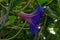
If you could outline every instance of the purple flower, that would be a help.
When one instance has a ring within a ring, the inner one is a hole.
[[[30,14],[27,14],[22,11],[18,13],[18,16],[26,20],[27,21],[28,21],[30,27],[31,35],[33,35],[37,33],[37,27],[36,27],[40,17],[43,11],[42,7],[38,4],[35,8],[34,10],[35,11]]]

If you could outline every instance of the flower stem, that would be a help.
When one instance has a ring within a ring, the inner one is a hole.
[[[14,38],[19,35],[19,34],[22,30],[26,24],[27,23],[26,20],[22,27],[17,33],[15,33],[17,34],[12,37],[7,40],[10,40]]]
[[[44,31],[47,20],[47,16],[45,17],[44,26],[42,26],[42,27],[38,34],[39,34],[37,40],[39,40],[41,35],[42,35],[43,30]]]

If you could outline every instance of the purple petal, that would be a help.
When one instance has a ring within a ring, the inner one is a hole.
[[[35,24],[33,25],[30,23],[29,22],[31,34],[33,35],[37,33],[37,29],[36,26],[42,13],[43,11],[42,7],[39,5],[38,4],[35,8],[34,12],[32,13],[35,14],[39,14],[35,16],[30,20]],[[34,27],[34,25],[35,25],[35,26]]]
[[[27,21],[28,21],[30,27],[31,35],[33,35],[37,33],[37,29],[36,26],[42,13],[43,11],[42,7],[38,4],[35,8],[34,12],[30,13],[32,14],[27,14],[21,11],[22,12],[18,13],[18,16],[26,20]]]

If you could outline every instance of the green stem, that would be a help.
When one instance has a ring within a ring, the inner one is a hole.
[[[24,10],[26,8],[28,8],[26,7],[30,4],[31,0],[29,0],[29,1],[25,7],[19,10]]]
[[[53,0],[51,0],[45,5],[49,5]]]
[[[22,30],[26,24],[27,23],[26,20],[22,27],[17,33],[15,33],[17,34],[12,37],[7,40],[10,40],[14,38],[19,35],[19,34]]]
[[[7,39],[0,39],[1,40],[9,40],[13,39],[18,36],[26,24],[27,23],[26,20],[22,27],[22,28],[16,33],[17,34],[12,37]]]
[[[21,31],[23,28],[25,26],[26,22],[24,23],[23,27],[19,30],[16,35],[14,35],[14,36],[5,40],[10,40],[16,37]],[[30,4],[31,0],[29,0],[29,1],[25,7],[20,10],[24,10]],[[10,3],[9,10],[11,6],[11,3]],[[9,11],[7,13],[9,13]],[[12,1],[11,1],[12,2]],[[8,15],[8,14],[7,14]]]
[[[17,34],[10,38],[8,39],[10,40],[14,38],[21,32],[24,27],[26,23],[26,20],[23,26],[17,33]],[[31,0],[29,0],[28,4],[22,9],[20,10],[23,10],[30,4]]]
[[[44,31],[47,20],[47,16],[45,17],[44,26],[43,25],[39,33],[37,34],[39,34],[37,40],[39,40],[40,36],[41,36],[43,31]]]
[[[1,6],[6,9],[6,5],[5,7],[4,5],[0,3]]]
[[[7,40],[10,40],[14,38],[19,35],[19,34],[22,30],[26,24],[27,23],[26,20],[22,27],[17,33],[17,34]]]

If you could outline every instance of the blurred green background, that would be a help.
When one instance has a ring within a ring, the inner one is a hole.
[[[44,9],[45,8],[43,13],[42,14],[42,15],[37,25],[38,31],[38,33],[36,35],[32,36],[30,36],[30,32],[28,23],[27,22],[26,23],[24,19],[23,21],[23,19],[18,17],[17,14],[18,12],[22,10],[26,13],[30,13],[33,12],[35,5],[37,5],[36,1],[34,0],[0,0],[0,40],[3,40],[1,39],[6,40],[60,40],[60,0],[38,0],[38,1],[41,5]]]

